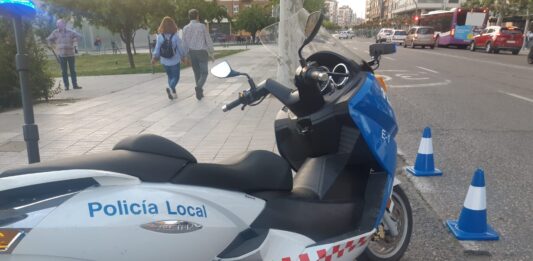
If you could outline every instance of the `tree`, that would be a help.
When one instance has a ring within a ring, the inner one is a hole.
[[[89,1],[67,0],[45,0],[52,7],[51,10],[59,10],[58,14],[70,13],[79,25],[82,19],[86,19],[90,24],[107,28],[113,33],[118,33],[125,44],[131,68],[135,68],[135,64],[132,52],[132,45],[135,36],[135,32],[140,29],[146,28],[148,15],[160,12],[159,8],[164,7],[168,7],[168,5],[161,5],[159,0],[93,0]]]
[[[340,29],[340,26],[330,21],[331,20],[324,19],[323,24],[322,24],[324,28],[328,30],[328,31],[332,31]]]
[[[515,16],[519,16],[526,17],[529,11],[530,14],[533,13],[533,0],[468,0],[461,6],[468,9],[473,8],[487,8],[498,16],[497,24],[500,26],[504,17]]]
[[[12,22],[4,18],[0,18],[0,109],[21,106],[21,96],[19,80],[15,65],[15,59],[16,47]],[[53,82],[50,72],[46,70],[47,57],[44,49],[37,44],[33,35],[32,28],[29,23],[24,23],[24,41],[26,44],[26,49],[29,59],[29,84],[31,93],[33,98],[38,99],[43,98],[47,100],[54,94],[52,90]]]
[[[304,8],[310,13],[318,11],[322,11],[324,8],[324,4],[325,0],[305,0],[304,3]]]
[[[244,30],[251,33],[252,39],[255,43],[255,36],[258,31],[274,22],[271,16],[271,9],[267,6],[261,6],[253,4],[252,6],[241,11],[239,13],[237,16],[237,20],[235,25],[237,29]]]

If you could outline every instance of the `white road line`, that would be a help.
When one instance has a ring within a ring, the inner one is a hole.
[[[396,61],[396,59],[389,57],[385,56],[381,56],[384,58],[392,61]]]
[[[525,97],[512,93],[505,92],[501,91],[499,91],[499,92],[516,98],[521,99],[525,101],[529,101],[527,102],[533,103],[533,99],[532,99]]]
[[[353,47],[353,49],[358,50],[358,48],[357,47]]]
[[[406,72],[406,70],[379,70],[379,72]]]
[[[419,66],[415,66],[423,70],[437,74],[439,73],[439,72],[423,67]]]
[[[436,52],[432,51],[416,50],[416,51],[425,53],[433,55],[448,57],[448,58],[452,57],[458,59],[464,60],[477,63],[483,63],[488,64],[505,67],[513,68],[518,69],[529,70],[533,71],[533,67],[522,66],[497,62],[474,58],[474,57],[471,58],[467,57],[454,55],[443,53]]]
[[[399,85],[389,85],[389,87],[394,88],[415,88],[424,87],[428,87],[441,86],[448,85],[452,82],[449,80],[445,80],[444,82],[428,83],[417,84]]]

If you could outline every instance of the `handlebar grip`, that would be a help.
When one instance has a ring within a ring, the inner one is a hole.
[[[224,112],[226,112],[242,104],[242,99],[240,96],[239,98],[233,101],[228,104],[223,105],[222,110]]]

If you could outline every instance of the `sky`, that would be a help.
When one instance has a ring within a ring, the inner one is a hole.
[[[338,1],[338,5],[339,7],[343,5],[348,5],[355,11],[358,18],[364,18],[365,14],[365,6],[366,0],[336,0]]]

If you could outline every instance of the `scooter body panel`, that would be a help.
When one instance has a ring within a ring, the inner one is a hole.
[[[120,186],[106,186],[92,187],[78,193],[48,213],[37,226],[29,229],[10,257],[22,256],[45,257],[78,258],[90,260],[148,260],[154,258],[153,253],[158,253],[157,260],[211,260],[226,247],[242,230],[246,229],[262,210],[265,204],[263,200],[241,193],[208,188],[168,184],[143,183],[138,185]],[[16,222],[10,227],[18,227]]]
[[[386,170],[387,174],[387,183],[385,187],[386,195],[391,195],[394,182],[394,176],[396,165],[397,145],[395,141],[395,137],[398,131],[398,127],[393,109],[384,90],[379,85],[374,75],[368,72],[365,81],[355,96],[350,100],[349,107],[350,115],[358,127],[371,152],[382,168]],[[375,228],[380,224],[389,196],[385,196],[382,201],[380,213],[375,223]]]

